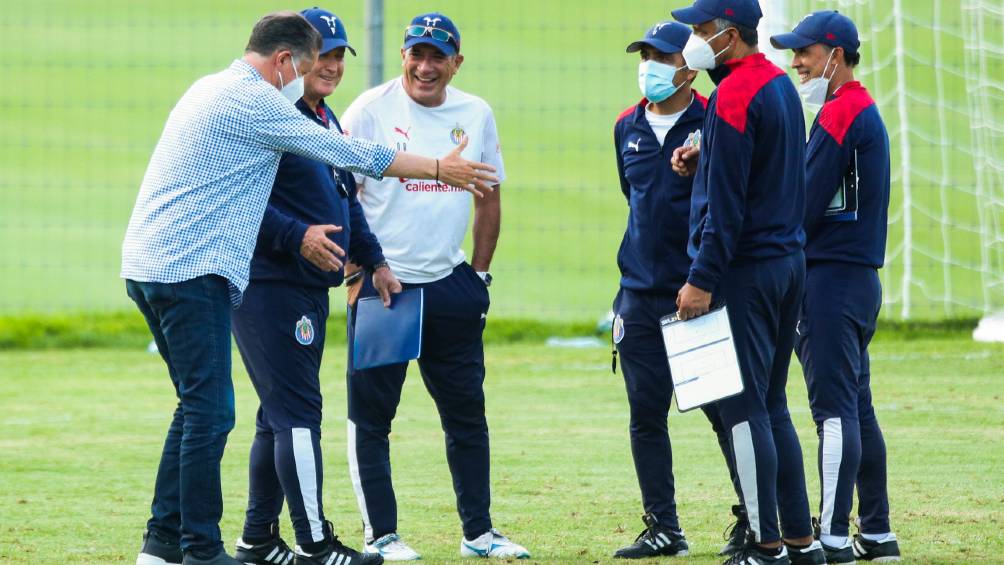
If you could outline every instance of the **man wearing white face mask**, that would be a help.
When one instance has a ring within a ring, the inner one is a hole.
[[[310,71],[322,42],[319,34],[300,14],[281,12],[265,16],[254,26],[243,57],[222,71],[197,80],[174,106],[148,165],[123,242],[121,276],[126,279],[127,292],[145,318],[168,369],[178,402],[164,443],[144,542],[137,564],[233,565],[239,563],[224,552],[218,524],[223,512],[219,465],[235,416],[231,364],[231,310],[240,305],[247,285],[255,241],[282,154],[291,152],[372,177],[385,175],[440,179],[452,185],[489,190],[497,181],[490,166],[462,159],[459,148],[440,160],[412,155],[323,128],[299,112],[287,99],[303,95],[296,78]]]
[[[778,49],[793,49],[792,67],[800,74],[802,99],[808,109],[818,113],[811,129],[806,152],[806,289],[796,345],[808,388],[810,405],[820,441],[818,466],[821,484],[819,535],[829,563],[853,563],[857,560],[899,560],[898,542],[890,527],[886,474],[886,448],[871,399],[868,345],[875,332],[882,297],[878,271],[884,263],[890,190],[889,138],[876,104],[864,87],[854,79],[853,70],[860,60],[858,32],[850,19],[834,11],[817,11],[806,16],[792,32],[773,36],[770,41]],[[861,533],[849,540],[849,518],[856,484]]]
[[[629,205],[628,223],[617,257],[621,274],[620,289],[614,301],[614,344],[619,355],[630,407],[630,434],[633,458],[641,492],[646,528],[634,543],[617,551],[614,557],[627,558],[686,555],[689,550],[676,511],[671,445],[666,423],[673,390],[661,334],[659,319],[676,311],[675,296],[686,280],[690,262],[687,252],[688,224],[692,179],[674,174],[668,163],[673,149],[700,134],[707,100],[690,87],[698,72],[686,69],[681,51],[692,33],[688,27],[670,20],[653,25],[642,38],[626,47],[628,53],[639,52],[638,83],[644,98],[624,111],[617,119],[614,136],[620,186]],[[728,459],[728,435],[719,433]],[[716,411],[708,416],[720,433]]]
[[[675,19],[693,26],[694,32],[683,53],[689,67],[707,70],[718,86],[709,99],[695,176],[690,221],[692,263],[687,281],[677,296],[680,318],[687,319],[707,313],[712,301],[726,304],[744,385],[742,394],[717,402],[721,426],[729,433],[750,530],[747,544],[726,562],[750,564],[824,563],[822,545],[813,540],[800,445],[787,408],[785,389],[804,283],[804,234],[801,226],[804,213],[804,119],[797,91],[784,72],[758,51],[756,28],[762,13],[756,0],[697,0],[693,6],[672,11]],[[682,160],[683,148],[674,152],[675,166]]]

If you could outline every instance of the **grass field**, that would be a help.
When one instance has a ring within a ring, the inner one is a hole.
[[[0,352],[0,523],[0,563],[129,563],[134,559],[145,522],[158,455],[173,401],[163,364],[156,355],[118,350]],[[488,414],[492,433],[493,515],[496,525],[530,548],[538,562],[610,563],[609,554],[640,531],[640,503],[627,440],[627,406],[621,377],[609,374],[609,353],[603,349],[563,350],[523,344],[488,347]],[[1004,548],[999,526],[1004,522],[1004,379],[1004,347],[974,344],[962,335],[954,339],[879,342],[872,348],[875,395],[889,450],[892,521],[910,563],[1000,563]],[[418,377],[407,381],[393,436],[393,457],[403,535],[433,564],[456,559],[459,530],[437,415]],[[673,414],[670,419],[681,517],[694,553],[685,563],[714,564],[722,530],[728,523],[731,492],[714,438],[701,413]],[[324,500],[327,514],[347,542],[357,546],[362,533],[345,463],[343,347],[329,347],[322,375],[326,397],[323,449],[326,469]],[[222,527],[228,548],[239,534],[245,500],[247,454],[253,428],[254,394],[238,361],[235,372],[239,416],[223,462],[225,513]],[[789,387],[790,404],[805,454],[810,493],[818,492],[814,463],[816,442],[797,363]]]
[[[121,238],[146,164],[171,106],[194,79],[222,68],[240,54],[252,23],[264,12],[298,5],[270,0],[227,2],[216,0],[42,0],[38,2],[7,2],[0,14],[0,43],[9,76],[0,89],[0,313],[130,308],[118,274]],[[683,1],[641,0],[615,6],[601,0],[508,0],[501,2],[394,0],[386,3],[385,57],[387,78],[397,73],[399,31],[412,15],[433,8],[449,13],[461,26],[467,60],[454,85],[485,97],[496,109],[507,165],[503,234],[494,265],[497,313],[507,317],[574,320],[594,319],[607,310],[617,284],[615,258],[627,211],[616,181],[611,135],[614,116],[638,99],[635,56],[623,53],[624,46]],[[985,164],[973,162],[972,110],[965,97],[974,81],[965,77],[963,40],[970,38],[957,2],[947,0],[940,16],[933,11],[939,0],[909,0],[906,15],[905,84],[897,83],[890,0],[868,2],[791,0],[786,18],[790,25],[809,10],[838,4],[857,19],[865,39],[863,74],[878,99],[892,136],[894,187],[884,316],[899,317],[905,254],[912,251],[914,316],[926,318],[979,314],[988,295],[1004,306],[1004,265],[981,265],[983,249],[1002,262],[1001,241],[980,236],[993,233],[999,179],[986,187],[986,196],[975,197],[974,175]],[[344,83],[329,102],[339,112],[364,88],[366,47],[361,0],[328,5],[343,18],[361,58],[350,58]],[[911,178],[913,235],[905,249],[902,177],[905,169]],[[910,124],[906,140],[914,155],[906,167],[900,166],[903,146],[897,104],[903,91]],[[994,98],[985,119],[1004,118],[1001,102]],[[999,30],[988,14],[986,35],[992,47]],[[709,83],[702,75],[697,88],[707,94]]]

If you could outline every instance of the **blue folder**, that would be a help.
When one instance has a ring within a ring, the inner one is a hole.
[[[355,325],[352,338],[352,370],[359,370],[410,361],[420,357],[424,298],[423,288],[406,290],[393,296],[390,308],[384,306],[379,296],[362,298],[357,301]]]

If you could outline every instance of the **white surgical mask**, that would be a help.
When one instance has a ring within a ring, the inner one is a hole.
[[[278,72],[280,81],[280,93],[287,99],[294,104],[304,95],[304,86],[303,77],[299,76],[297,69],[297,63],[294,57],[292,60],[292,64],[296,78],[288,84],[284,84],[281,72]]]
[[[638,70],[638,81],[641,92],[650,102],[659,103],[670,97],[680,88],[672,82],[679,69],[674,66],[650,60],[640,62]]]
[[[799,93],[807,110],[817,114],[825,103],[830,82],[836,71],[835,66],[828,79],[825,75],[826,70],[829,66],[834,51],[831,51],[820,77],[812,78],[798,86]]]
[[[693,34],[689,38],[682,52],[684,58],[688,68],[695,70],[711,70],[717,66],[716,58],[729,48],[727,47],[716,53],[715,53],[710,45],[709,41],[715,39],[730,28],[727,28],[712,36],[709,40],[705,40]]]

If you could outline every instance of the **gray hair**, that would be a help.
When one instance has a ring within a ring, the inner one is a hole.
[[[318,31],[301,15],[290,11],[282,11],[268,14],[261,18],[254,26],[245,51],[268,56],[280,50],[288,50],[292,52],[293,57],[301,60],[312,59],[321,49],[322,39]]]
[[[724,18],[716,18],[714,21],[716,28],[716,32],[721,32],[729,28],[735,28],[738,32],[741,40],[749,46],[756,46],[758,43],[758,33],[756,29],[745,26]]]

